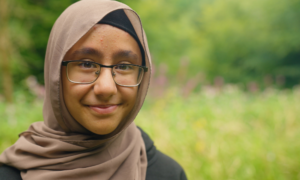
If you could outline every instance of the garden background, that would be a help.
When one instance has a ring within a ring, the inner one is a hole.
[[[300,0],[187,0],[121,0],[136,10],[140,16],[147,34],[154,65],[152,82],[147,99],[136,121],[154,140],[157,148],[176,159],[184,168],[189,179],[196,180],[224,179],[229,180],[251,179],[264,180],[300,180],[300,89],[299,85],[300,79]],[[15,142],[18,137],[17,134],[27,129],[31,122],[42,120],[43,89],[43,64],[48,37],[53,23],[64,9],[77,0],[52,1],[48,0],[0,0],[0,148],[0,152]]]

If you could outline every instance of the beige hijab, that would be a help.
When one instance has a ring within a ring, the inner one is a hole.
[[[88,180],[98,179],[109,180],[144,180],[146,175],[147,162],[146,153],[143,140],[139,131],[133,122],[143,103],[149,86],[151,68],[145,75],[138,92],[136,104],[130,113],[122,122],[115,131],[107,135],[103,136],[93,134],[81,126],[69,113],[63,99],[60,73],[62,60],[67,51],[91,28],[106,15],[111,12],[118,9],[123,9],[131,22],[145,51],[146,66],[151,67],[151,62],[146,37],[142,27],[141,22],[137,14],[127,6],[116,1],[104,0],[81,0],[67,8],[56,21],[51,32],[48,43],[45,62],[45,82],[46,94],[43,112],[44,122],[37,122],[32,124],[27,131],[20,134],[20,137],[16,143],[4,151],[0,156],[0,164],[6,164],[21,170],[22,179],[27,180],[60,180],[64,179],[81,180],[83,179]]]

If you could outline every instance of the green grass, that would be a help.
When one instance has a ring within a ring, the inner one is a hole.
[[[270,89],[257,94],[246,93],[228,85],[222,92],[216,92],[208,89],[192,94],[187,98],[183,98],[177,88],[169,88],[162,98],[148,98],[135,122],[147,132],[155,142],[157,148],[174,158],[183,166],[189,179],[194,180],[294,180],[300,179],[300,89],[282,91]],[[8,117],[7,108],[4,103],[0,101],[0,152],[17,140],[17,134],[26,129],[30,123],[42,119],[42,101],[31,103],[24,101],[19,101],[14,106],[14,116]],[[6,120],[15,119],[15,124]]]

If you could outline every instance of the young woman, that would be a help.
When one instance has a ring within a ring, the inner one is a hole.
[[[173,160],[156,149],[152,141],[142,130],[137,128],[133,122],[144,101],[150,81],[151,61],[146,38],[138,15],[127,6],[116,1],[102,0],[82,0],[68,7],[55,22],[49,38],[45,61],[45,82],[46,94],[43,112],[44,121],[33,123],[28,130],[20,134],[19,140],[0,155],[0,180],[16,179],[31,180],[80,180],[84,179],[123,180],[185,180],[186,176],[182,168]]]

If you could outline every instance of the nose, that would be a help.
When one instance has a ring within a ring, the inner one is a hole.
[[[111,69],[109,68],[101,68],[101,70],[100,74],[98,78],[94,83],[94,93],[98,96],[102,98],[102,100],[109,100],[109,98],[117,93],[117,87],[112,76]]]

